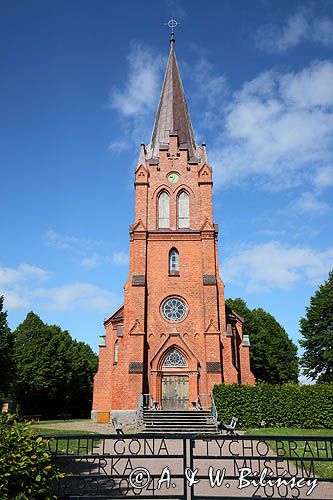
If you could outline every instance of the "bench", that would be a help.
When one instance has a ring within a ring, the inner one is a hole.
[[[41,415],[23,415],[22,418],[25,421],[29,421],[36,422],[40,421],[41,417]]]
[[[116,434],[124,434],[122,427],[122,426],[114,416],[113,418],[112,416],[111,421],[116,432]]]
[[[72,414],[68,414],[65,413],[61,414],[57,414],[57,418],[61,420],[70,420],[72,418]]]
[[[217,430],[221,432],[223,431],[221,430],[226,430],[228,435],[233,435],[236,433],[234,432],[238,421],[238,418],[234,417],[232,417],[230,424],[226,424],[222,422],[219,419],[217,422]]]

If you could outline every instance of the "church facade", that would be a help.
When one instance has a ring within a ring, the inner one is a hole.
[[[254,384],[254,377],[250,369],[249,338],[242,334],[242,319],[225,305],[224,286],[219,274],[218,255],[218,227],[213,221],[212,198],[212,169],[209,163],[205,143],[200,147],[196,144],[177,63],[172,35],[170,53],[150,145],[142,144],[135,174],[135,217],[130,229],[130,262],[129,277],[124,289],[124,305],[103,321],[106,331],[99,349],[99,365],[94,384],[92,417],[96,419],[100,412],[110,412],[119,415],[136,411],[140,394],[149,395],[150,401],[156,401],[159,409],[188,410],[200,394],[201,400],[212,391],[214,384],[227,383]]]

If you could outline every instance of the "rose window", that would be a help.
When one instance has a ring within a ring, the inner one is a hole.
[[[180,299],[176,298],[170,298],[163,303],[162,310],[163,314],[167,320],[174,322],[175,322],[179,321],[185,317],[186,313],[186,306],[184,302]]]
[[[176,349],[172,349],[166,357],[163,363],[163,367],[186,367],[187,363],[185,357]]]

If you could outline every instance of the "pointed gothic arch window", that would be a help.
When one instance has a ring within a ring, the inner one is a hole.
[[[158,199],[158,228],[169,228],[169,195],[166,191],[162,191],[159,196]]]
[[[118,363],[119,351],[119,342],[117,339],[114,345],[114,364],[117,364]]]
[[[188,366],[187,363],[186,359],[182,353],[177,349],[173,348],[167,355],[164,360],[162,366],[165,367],[184,367]]]
[[[179,274],[179,253],[177,249],[176,248],[172,248],[169,253],[169,274]]]
[[[187,192],[182,190],[178,197],[178,227],[181,228],[189,228],[190,224],[189,215],[189,196]]]

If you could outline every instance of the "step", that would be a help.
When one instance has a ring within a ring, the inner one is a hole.
[[[159,422],[147,422],[143,421],[143,424],[148,427],[158,427],[162,428],[169,427],[193,427],[200,428],[205,427],[208,425],[215,425],[214,422],[202,422],[198,423],[188,422],[167,422],[163,423]]]
[[[157,419],[155,418],[162,419],[194,419],[192,420],[207,418],[212,417],[212,414],[205,414],[191,415],[187,414],[181,415],[173,415],[169,414],[167,415],[163,415],[143,414],[144,419],[145,418],[150,418]]]
[[[198,411],[192,410],[144,410],[143,415],[144,433],[171,434],[216,434],[217,432],[212,413],[207,410]]]
[[[204,416],[192,417],[186,416],[182,417],[174,416],[169,416],[168,418],[157,416],[148,416],[144,415],[143,418],[144,420],[149,421],[153,420],[160,421],[206,421],[209,419],[214,418],[211,416]]]
[[[171,415],[178,414],[182,414],[180,415],[187,414],[195,415],[206,414],[210,414],[212,413],[208,410],[197,411],[191,410],[143,410],[144,415],[145,414],[173,414]]]
[[[184,425],[182,426],[191,425],[201,425],[212,424],[215,422],[211,420],[209,421],[206,420],[202,421],[186,421],[174,420],[170,421],[152,420],[143,420],[144,423],[148,425],[150,424],[159,425]]]
[[[197,432],[201,430],[209,429],[214,431],[214,433],[216,429],[215,425],[209,425],[201,427],[183,426],[178,426],[169,425],[169,427],[147,426],[146,424],[145,428],[147,431],[149,430],[153,432],[160,430],[161,431],[170,431],[172,432],[173,430],[182,431],[193,431]]]
[[[205,435],[213,435],[220,434],[216,431],[215,427],[214,429],[199,429],[201,430],[193,429],[170,429],[170,431],[160,430],[156,430],[152,431],[149,429],[143,429],[140,433],[147,434],[160,434],[165,436],[167,432],[167,434],[184,434]]]
[[[189,414],[183,415],[159,415],[143,414],[144,418],[150,418],[169,419],[196,419],[207,418],[212,417],[212,414],[202,415],[203,414],[197,415],[187,415]]]

